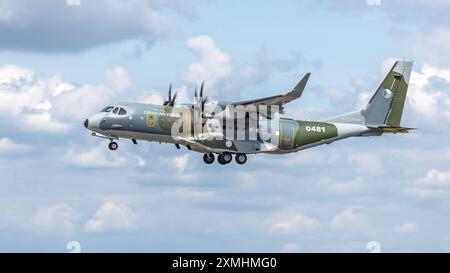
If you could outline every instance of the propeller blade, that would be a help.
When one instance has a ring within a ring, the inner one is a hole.
[[[172,84],[170,84],[168,94],[168,100],[169,102],[172,101],[171,94],[172,88]]]
[[[174,106],[175,104],[176,98],[178,93],[176,92],[173,97],[173,98],[170,103],[170,106]]]
[[[204,82],[204,80],[201,85],[200,92],[200,98],[203,98]]]

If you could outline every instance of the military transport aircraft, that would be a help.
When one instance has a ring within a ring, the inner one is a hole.
[[[203,159],[206,164],[213,163],[217,154],[219,164],[226,165],[232,161],[233,155],[237,164],[246,164],[248,154],[256,154],[260,153],[279,154],[291,153],[354,136],[380,136],[384,133],[408,133],[412,128],[401,127],[400,124],[413,63],[412,61],[397,61],[373,95],[364,109],[317,121],[294,120],[280,117],[284,111],[283,106],[301,96],[309,78],[309,73],[287,94],[239,102],[208,102],[208,98],[203,98],[204,84],[201,85],[200,94],[195,89],[194,104],[176,104],[177,93],[172,97],[172,88],[169,87],[168,99],[162,105],[158,105],[130,102],[117,103],[106,107],[98,113],[85,120],[84,125],[94,136],[110,140],[109,149],[114,151],[118,148],[117,139],[131,139],[135,145],[140,140],[174,144],[178,150],[183,145],[189,150],[204,153]]]

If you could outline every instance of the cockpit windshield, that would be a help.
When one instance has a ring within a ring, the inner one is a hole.
[[[101,112],[112,112],[113,114],[120,115],[126,115],[127,113],[127,112],[124,108],[117,106],[108,106],[101,110]]]
[[[105,108],[100,111],[102,112],[111,112],[111,110],[115,107],[111,106],[109,106],[105,107]]]
[[[127,113],[127,111],[125,109],[121,108],[120,109],[118,113],[120,115],[126,115]]]

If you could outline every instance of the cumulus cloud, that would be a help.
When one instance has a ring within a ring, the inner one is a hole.
[[[193,85],[198,85],[200,81],[206,80],[210,89],[213,90],[217,88],[219,84],[229,84],[228,82],[234,73],[234,69],[232,65],[232,59],[230,54],[224,52],[218,48],[212,38],[203,34],[202,36],[194,37],[187,40],[187,47],[198,56],[198,60],[192,63],[182,72],[181,77],[186,83]]]
[[[348,208],[334,216],[334,218],[330,221],[329,225],[332,230],[343,232],[362,232],[366,231],[369,227],[369,221],[367,216],[362,213],[362,212],[355,208]]]
[[[137,230],[137,215],[132,209],[125,205],[121,204],[116,204],[112,202],[105,202],[96,212],[93,218],[88,220],[85,225],[85,231],[90,233],[94,233],[108,231],[113,230]]]
[[[402,191],[406,195],[425,200],[445,200],[450,194],[450,171],[442,171],[435,169],[431,169],[427,171],[425,176],[417,179],[409,185],[405,187]]]
[[[164,103],[164,97],[161,95],[156,91],[149,91],[134,100],[136,102],[142,103],[146,103],[160,105]]]
[[[405,113],[403,121],[406,119],[415,121],[413,127],[435,129],[438,124],[450,119],[450,69],[442,68],[429,63],[425,63],[420,67],[414,67],[411,75],[406,102]],[[374,80],[372,83],[364,82],[356,88],[359,89],[356,105],[358,109],[364,108],[375,90],[365,91],[369,89],[369,85],[373,87]],[[390,58],[385,59],[382,65],[382,77],[384,77],[393,64],[399,58]],[[377,84],[383,79],[377,79],[375,84]],[[374,160],[372,160],[376,165],[382,167]]]
[[[444,118],[446,120],[450,118],[450,92],[448,91],[450,86],[450,69],[442,69],[425,63],[419,72],[413,71],[407,97],[410,105],[417,114],[418,119],[424,119],[427,121],[440,121]]]
[[[398,233],[413,233],[418,232],[418,227],[416,222],[415,222],[409,221],[411,222],[405,222],[401,224],[395,225],[394,227],[394,231]]]
[[[215,192],[213,191],[196,190],[192,188],[184,187],[177,187],[176,189],[162,193],[166,196],[173,197],[180,199],[192,201],[199,201],[212,200],[215,196]]]
[[[333,177],[321,177],[317,179],[317,188],[321,191],[332,194],[341,195],[359,193],[369,188],[367,184],[362,178],[357,178],[351,179],[347,181],[336,181]]]
[[[98,146],[89,150],[82,151],[70,149],[65,155],[64,158],[68,163],[78,167],[93,168],[115,168],[122,167],[126,166],[129,162],[126,156],[122,156],[115,152],[110,152],[107,148],[102,146]]]
[[[236,96],[236,92],[248,85],[263,82],[273,71],[289,71],[296,67],[300,62],[304,62],[310,65],[320,65],[320,61],[316,60],[306,60],[297,52],[292,53],[289,59],[270,59],[267,51],[263,48],[259,50],[255,59],[241,66],[234,64],[231,54],[224,51],[218,47],[213,39],[207,35],[201,35],[195,37],[189,38],[186,43],[187,47],[196,55],[197,59],[192,63],[183,68],[179,73],[179,77],[184,86],[182,91],[185,92],[188,87],[199,86],[202,81],[205,81],[208,96],[220,96],[220,99],[226,98],[232,95]],[[189,98],[193,95],[187,97]]]
[[[430,169],[427,173],[425,177],[421,179],[419,179],[419,184],[426,186],[440,188],[450,188],[450,171],[441,171],[434,169]]]
[[[90,113],[94,113],[106,104],[116,95],[130,86],[130,79],[125,69],[119,66],[114,66],[105,72],[105,84],[91,85],[81,85],[77,86],[64,81],[61,73],[57,73],[51,77],[45,78],[28,69],[15,65],[0,66],[0,122],[5,125],[12,126],[25,131],[59,133],[68,132],[75,121],[78,125]]]
[[[373,6],[379,6],[383,8],[382,10],[390,14],[394,14],[395,11],[389,9],[396,9],[401,8],[409,10],[419,10],[424,9],[434,11],[441,11],[439,10],[450,8],[450,4],[445,0],[392,0],[388,1],[376,0],[342,0],[338,1],[332,0],[322,0],[313,2],[317,2],[326,3],[329,7],[338,8],[339,11],[346,10],[356,10],[367,9]]]
[[[6,38],[0,40],[0,49],[42,52],[46,53],[79,51],[106,44],[128,40],[138,40],[150,43],[157,39],[167,37],[175,28],[176,20],[162,11],[167,10],[174,10],[180,14],[190,15],[201,1],[185,3],[187,1],[175,0],[160,1],[156,0],[136,0],[132,1],[110,0],[84,1],[79,5],[69,5],[64,1],[44,0],[39,2],[28,0],[21,1],[4,0],[0,1],[0,36]]]
[[[269,227],[270,232],[278,234],[291,234],[307,232],[313,232],[317,231],[320,227],[320,222],[313,218],[306,216],[294,208],[288,208],[274,213],[264,220],[264,224]]]
[[[445,191],[444,191],[440,189],[433,189],[418,187],[405,187],[402,191],[403,194],[419,199],[430,200],[434,200],[439,199],[443,196],[445,196]]]
[[[49,231],[68,232],[73,232],[75,227],[75,222],[78,217],[78,213],[69,205],[65,203],[59,203],[61,204],[56,204],[43,208],[39,209],[34,215],[32,219],[33,224],[39,227]]]
[[[299,246],[297,244],[293,243],[288,243],[284,245],[283,246],[281,250],[283,252],[288,252],[286,253],[294,252],[298,252],[299,250]]]
[[[356,170],[362,174],[370,176],[378,176],[383,175],[385,171],[381,162],[377,154],[372,153],[368,154],[369,153],[365,154],[360,153],[356,154],[352,154],[348,156],[348,161],[356,165],[357,169]]]
[[[28,145],[22,144],[17,143],[12,140],[8,138],[0,138],[0,154],[13,154],[22,153],[27,151],[31,148]]]
[[[191,156],[188,154],[184,154],[184,155],[173,158],[170,162],[172,166],[176,169],[177,173],[184,173],[186,169],[188,166],[189,160]]]
[[[131,84],[131,80],[127,72],[124,67],[117,65],[112,66],[112,67],[105,71],[105,74],[106,86],[110,89],[114,91],[119,91],[127,89]]]

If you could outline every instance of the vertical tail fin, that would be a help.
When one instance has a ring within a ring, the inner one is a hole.
[[[378,89],[370,100],[366,108],[362,112],[362,114],[365,118],[365,124],[370,125],[378,126],[399,127],[403,111],[405,101],[413,64],[413,61],[397,61],[394,65]]]

